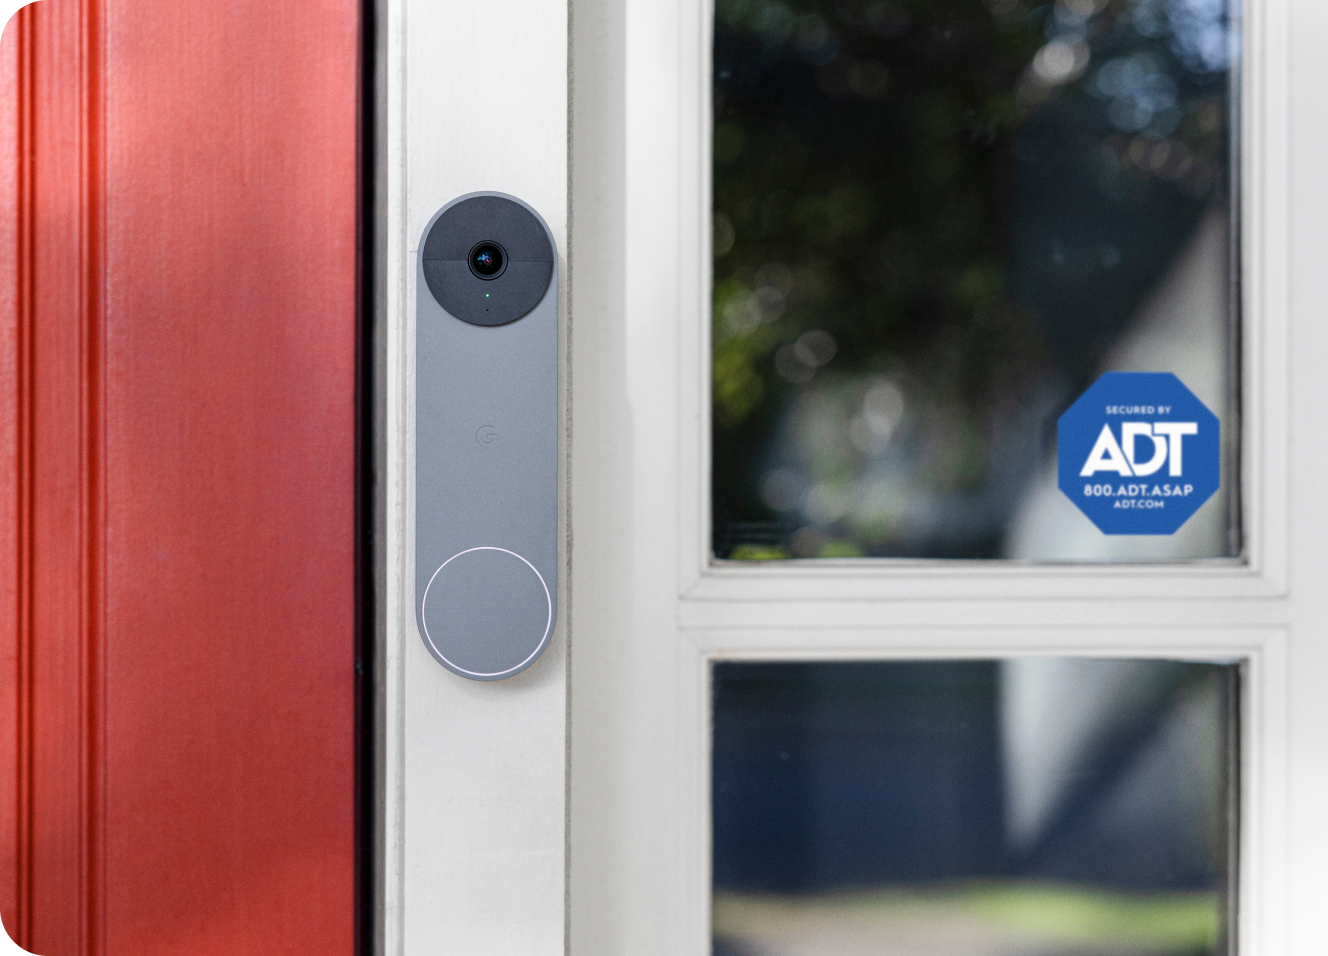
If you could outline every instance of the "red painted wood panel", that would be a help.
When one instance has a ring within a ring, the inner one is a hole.
[[[26,458],[20,446],[23,413],[20,398],[28,389],[19,379],[20,360],[18,267],[19,233],[18,201],[20,172],[19,123],[0,120],[0,270],[0,340],[0,572],[0,683],[0,916],[11,933],[15,933],[18,908],[19,793],[27,771],[19,765],[20,642],[28,630],[19,597],[28,590],[20,581],[20,553],[26,551],[19,498],[20,474]],[[0,117],[17,117],[19,99],[17,24],[0,35]]]
[[[11,25],[16,109],[12,117],[18,151],[11,221],[18,234],[11,277],[16,333],[16,475],[18,628],[16,635],[15,899],[14,915],[3,914],[21,945],[45,954],[86,952],[95,934],[92,872],[96,869],[97,739],[102,687],[98,678],[101,630],[95,602],[99,591],[95,405],[100,380],[96,352],[95,250],[96,204],[90,193],[92,146],[87,96],[94,87],[86,75],[89,34],[84,6],[76,1],[30,7]]]
[[[358,3],[353,0],[42,0],[11,22],[0,45],[0,510],[0,788],[0,916],[20,943],[41,954],[351,954],[355,945],[356,452]]]

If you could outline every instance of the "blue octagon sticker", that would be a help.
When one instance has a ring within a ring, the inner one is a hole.
[[[1103,533],[1118,535],[1173,535],[1220,487],[1220,426],[1218,418],[1173,374],[1110,372],[1103,375],[1060,417],[1058,424],[1058,486]]]

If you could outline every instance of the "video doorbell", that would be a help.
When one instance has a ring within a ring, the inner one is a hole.
[[[533,664],[549,644],[556,615],[557,575],[558,373],[558,269],[554,237],[540,216],[522,201],[500,193],[472,193],[448,203],[429,221],[420,244],[417,269],[416,356],[416,608],[419,631],[430,653],[444,666],[462,677],[488,681],[511,677]]]

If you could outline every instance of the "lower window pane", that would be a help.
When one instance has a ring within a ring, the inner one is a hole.
[[[718,956],[1122,956],[1226,954],[1232,869],[1238,666],[1153,660],[1035,658],[992,661],[806,663],[719,663],[714,668],[713,809],[714,952]]]

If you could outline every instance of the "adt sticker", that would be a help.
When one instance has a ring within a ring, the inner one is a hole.
[[[1058,425],[1058,455],[1059,487],[1104,534],[1167,535],[1175,533],[1220,486],[1220,426],[1218,418],[1173,374],[1110,372],[1103,375],[1060,417]]]

